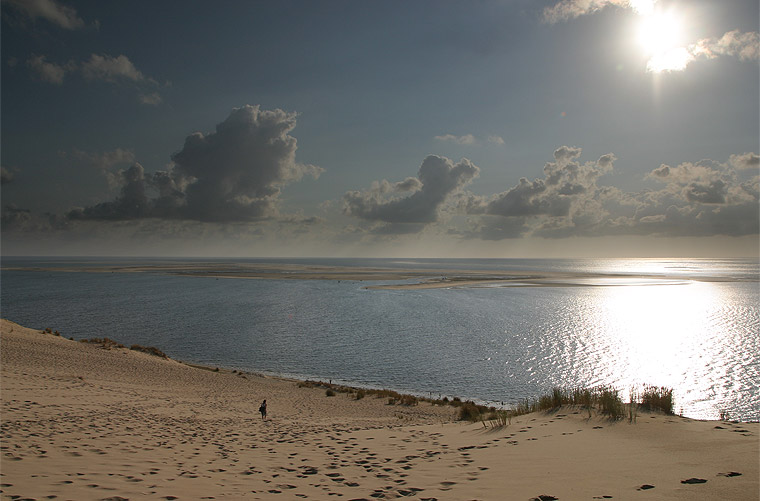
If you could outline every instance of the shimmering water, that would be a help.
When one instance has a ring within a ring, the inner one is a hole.
[[[155,345],[178,359],[214,365],[429,394],[510,403],[547,392],[554,386],[593,386],[610,383],[624,391],[643,383],[674,388],[676,411],[695,418],[716,418],[721,410],[744,421],[760,419],[760,291],[755,260],[300,260],[301,264],[401,267],[409,268],[517,270],[623,273],[624,277],[579,279],[560,287],[486,287],[415,290],[367,290],[373,282],[317,280],[245,280],[184,277],[144,273],[86,273],[69,271],[2,271],[2,317],[34,328],[50,327],[74,338],[109,337],[126,344]],[[82,264],[76,260],[56,260],[54,264],[64,270]],[[19,260],[3,259],[3,268],[19,264]],[[23,266],[52,265],[23,259]]]

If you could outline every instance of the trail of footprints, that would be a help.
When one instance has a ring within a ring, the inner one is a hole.
[[[435,490],[443,494],[455,489],[459,482],[475,482],[488,467],[475,465],[474,451],[491,447],[519,446],[521,437],[525,442],[539,440],[531,422],[510,433],[477,445],[454,448],[440,442],[441,434],[402,429],[388,438],[397,442],[399,455],[392,457],[382,456],[371,449],[373,437],[367,437],[361,442],[350,433],[373,427],[305,426],[301,423],[275,422],[260,423],[252,419],[242,421],[229,419],[209,423],[190,417],[180,418],[138,413],[132,405],[129,413],[112,408],[90,413],[63,411],[58,419],[47,419],[44,433],[31,432],[36,403],[31,401],[6,402],[7,416],[24,415],[26,420],[4,419],[0,429],[3,439],[1,450],[4,461],[21,461],[28,458],[45,459],[52,448],[71,458],[103,457],[115,454],[125,458],[159,449],[170,452],[174,459],[134,474],[110,473],[103,480],[85,472],[62,472],[61,486],[82,485],[106,495],[101,499],[117,501],[125,499],[118,496],[108,496],[106,492],[116,490],[120,482],[135,484],[146,482],[147,492],[154,494],[168,490],[176,479],[194,479],[222,473],[259,480],[250,485],[264,485],[250,492],[265,498],[284,493],[303,499],[310,497],[298,491],[297,482],[288,478],[308,480],[307,484],[329,496],[347,497],[355,501],[407,497],[429,501],[436,501]],[[453,476],[428,489],[408,484],[409,473],[416,467],[438,459],[446,459]],[[241,463],[240,456],[261,461],[284,461],[278,473],[266,474],[254,465]],[[749,436],[753,434],[737,423],[722,423],[714,428]],[[59,443],[60,434],[73,429],[83,430],[80,440]],[[0,493],[7,499],[22,499],[12,491],[14,485],[0,480]],[[139,436],[137,423],[147,419],[154,423],[150,436]],[[685,484],[706,483],[707,479],[692,478],[681,480]],[[284,455],[279,447],[283,443],[296,450]],[[718,472],[721,477],[737,477],[741,472]],[[134,472],[134,465],[121,464],[122,471]],[[558,498],[543,494],[533,499],[546,500]],[[642,484],[637,490],[655,489],[654,485]],[[406,450],[412,444],[422,444],[416,450]],[[558,414],[550,421],[563,419],[566,415]],[[314,457],[315,451],[328,459]],[[607,494],[593,499],[610,499]],[[44,499],[57,499],[52,493]],[[163,499],[178,499],[170,494]],[[112,415],[123,416],[117,422]],[[250,433],[233,431],[251,429]],[[200,455],[210,459],[201,462]],[[92,445],[95,439],[100,446]]]

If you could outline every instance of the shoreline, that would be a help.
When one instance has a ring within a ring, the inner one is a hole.
[[[482,409],[510,411],[526,402],[538,402],[540,398],[545,398],[547,394],[523,398],[513,402],[489,400],[474,396],[447,394],[431,391],[418,391],[406,389],[392,388],[336,378],[321,378],[317,376],[309,376],[219,365],[174,358],[166,354],[159,347],[134,345],[130,348],[113,339],[84,338],[80,339],[68,338],[49,328],[41,329],[28,328],[8,319],[0,318],[3,328],[8,324],[36,333],[58,337],[63,340],[108,349],[120,349],[154,354],[158,353],[165,359],[195,369],[216,373],[228,374],[280,381],[301,385],[319,386],[324,389],[332,388],[344,393],[353,393],[361,391],[394,393],[399,396],[412,397],[427,402],[450,402],[464,402],[471,403]],[[670,415],[702,422],[711,422],[717,420],[692,417],[686,417],[681,414],[676,414],[674,408]],[[735,423],[760,423],[760,420],[749,420],[735,419],[732,416],[731,421]],[[581,390],[583,388],[556,387],[552,389],[570,393],[575,389]],[[592,391],[606,386],[587,389]],[[615,391],[620,388],[609,387]],[[641,388],[635,388],[640,392]],[[437,394],[438,398],[433,397]]]
[[[758,493],[758,424],[695,420],[657,413],[640,412],[636,423],[615,421],[571,407],[517,416],[506,426],[455,421],[453,409],[424,402],[412,406],[388,405],[387,399],[338,393],[328,397],[325,390],[294,381],[197,367],[128,349],[108,349],[43,333],[3,320],[1,341],[2,433],[0,480],[3,498],[120,499],[214,499],[221,496],[242,499],[385,499],[403,497],[443,501],[465,499],[532,499],[544,495],[559,499],[701,499],[748,499]],[[263,398],[268,400],[271,415],[263,422],[256,409]]]

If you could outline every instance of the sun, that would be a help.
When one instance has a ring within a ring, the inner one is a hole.
[[[654,11],[649,14],[641,16],[637,32],[637,40],[639,44],[648,56],[655,56],[667,53],[678,47],[682,40],[683,32],[683,24],[680,18],[673,11]]]

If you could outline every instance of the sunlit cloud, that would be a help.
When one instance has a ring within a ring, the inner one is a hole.
[[[609,6],[632,10],[641,17],[636,39],[649,59],[646,66],[646,72],[657,73],[683,71],[689,64],[699,59],[712,59],[722,56],[731,56],[743,61],[756,61],[760,59],[760,34],[756,32],[729,31],[718,38],[705,38],[691,43],[687,38],[687,22],[675,8],[666,10],[658,9],[657,0],[563,0],[543,10],[543,20],[548,23],[567,21],[584,15],[593,14]]]
[[[684,70],[689,64],[699,59],[712,59],[722,56],[732,56],[744,61],[758,61],[760,57],[760,34],[756,32],[749,32],[743,33],[737,30],[726,33],[718,39],[713,38],[703,39],[686,47],[678,47],[653,56],[647,63],[647,71],[655,73]]]
[[[614,154],[603,155],[596,161],[580,163],[581,148],[564,146],[554,151],[554,162],[548,162],[544,168],[544,177],[531,180],[522,178],[516,186],[491,197],[464,195],[459,197],[458,210],[469,215],[469,228],[461,233],[462,238],[478,238],[484,240],[502,240],[536,236],[546,238],[589,237],[631,235],[679,236],[754,235],[760,230],[760,176],[747,176],[747,171],[760,162],[756,153],[732,155],[727,163],[704,160],[694,163],[687,162],[674,166],[663,165],[649,172],[646,178],[660,185],[659,189],[646,189],[637,193],[624,192],[616,187],[599,185],[600,178],[613,170]]]
[[[551,24],[576,18],[585,15],[597,12],[608,6],[613,6],[621,8],[628,8],[641,15],[647,15],[653,12],[657,0],[563,0],[558,3],[550,7],[545,8],[543,12],[543,20]]]

